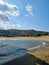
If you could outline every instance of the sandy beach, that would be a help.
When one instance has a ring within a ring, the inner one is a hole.
[[[48,46],[44,47],[44,48],[45,49],[36,51],[33,53],[32,51],[30,54],[35,56],[43,61],[44,61],[49,64],[49,46]]]
[[[29,53],[24,56],[17,59],[15,59],[4,64],[5,65],[49,65],[49,46],[45,46],[45,48],[44,46],[42,50],[39,50],[32,52]],[[0,37],[0,40],[20,40],[18,39],[23,40],[21,39],[33,40],[46,41],[49,43],[49,36],[42,36],[40,37]],[[46,43],[46,42],[45,41],[45,43]]]
[[[21,57],[8,62],[2,65],[49,65],[49,46],[47,47],[46,47],[42,50],[37,51],[33,52],[31,52]]]
[[[24,40],[22,39],[34,40],[45,41],[49,41],[49,36],[41,36],[39,37],[0,37],[0,40]]]

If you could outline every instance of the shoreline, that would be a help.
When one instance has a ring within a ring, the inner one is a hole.
[[[46,45],[47,44],[47,40],[49,44],[49,36],[41,36],[41,37],[0,37],[0,40],[37,40],[40,41],[42,44],[43,45],[43,49],[42,50],[34,50],[34,52],[32,51],[28,53],[29,54],[19,58],[17,58],[6,63],[5,63],[5,65],[18,65],[19,64],[19,65],[32,65],[33,64],[34,65],[35,61],[37,64],[38,65],[38,62],[40,61],[39,65],[42,65],[43,61],[44,61],[44,65],[46,64],[46,65],[49,64],[49,45],[48,46]],[[46,42],[44,42],[45,40]],[[31,48],[33,50],[32,48]],[[19,63],[19,62],[21,62]],[[39,46],[38,46],[39,47]],[[38,61],[37,60],[38,60]],[[37,61],[37,62],[36,61]],[[23,63],[24,62],[24,63]],[[3,65],[4,65],[4,64]]]
[[[30,52],[30,54],[35,56],[43,61],[44,61],[49,64],[49,45],[44,47],[43,48],[42,50],[38,50],[33,52]]]
[[[0,37],[0,40],[35,40],[44,41],[48,41],[49,43],[49,36],[42,36],[38,37]]]

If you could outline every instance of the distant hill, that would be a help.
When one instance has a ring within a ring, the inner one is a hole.
[[[9,37],[22,36],[38,36],[49,35],[49,32],[40,31],[32,30],[19,30],[13,29],[10,29],[6,30],[0,30],[0,36],[3,37],[1,36]]]

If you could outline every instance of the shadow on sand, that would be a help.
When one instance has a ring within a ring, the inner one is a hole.
[[[44,61],[43,61],[36,57],[30,54],[26,54],[25,56],[15,59],[4,64],[2,65],[49,65],[49,64]]]

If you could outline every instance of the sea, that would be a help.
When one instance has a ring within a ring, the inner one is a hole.
[[[0,65],[1,65],[7,62],[20,57],[23,56],[32,50],[40,48],[44,43],[40,42],[42,41],[32,40],[0,40]]]

